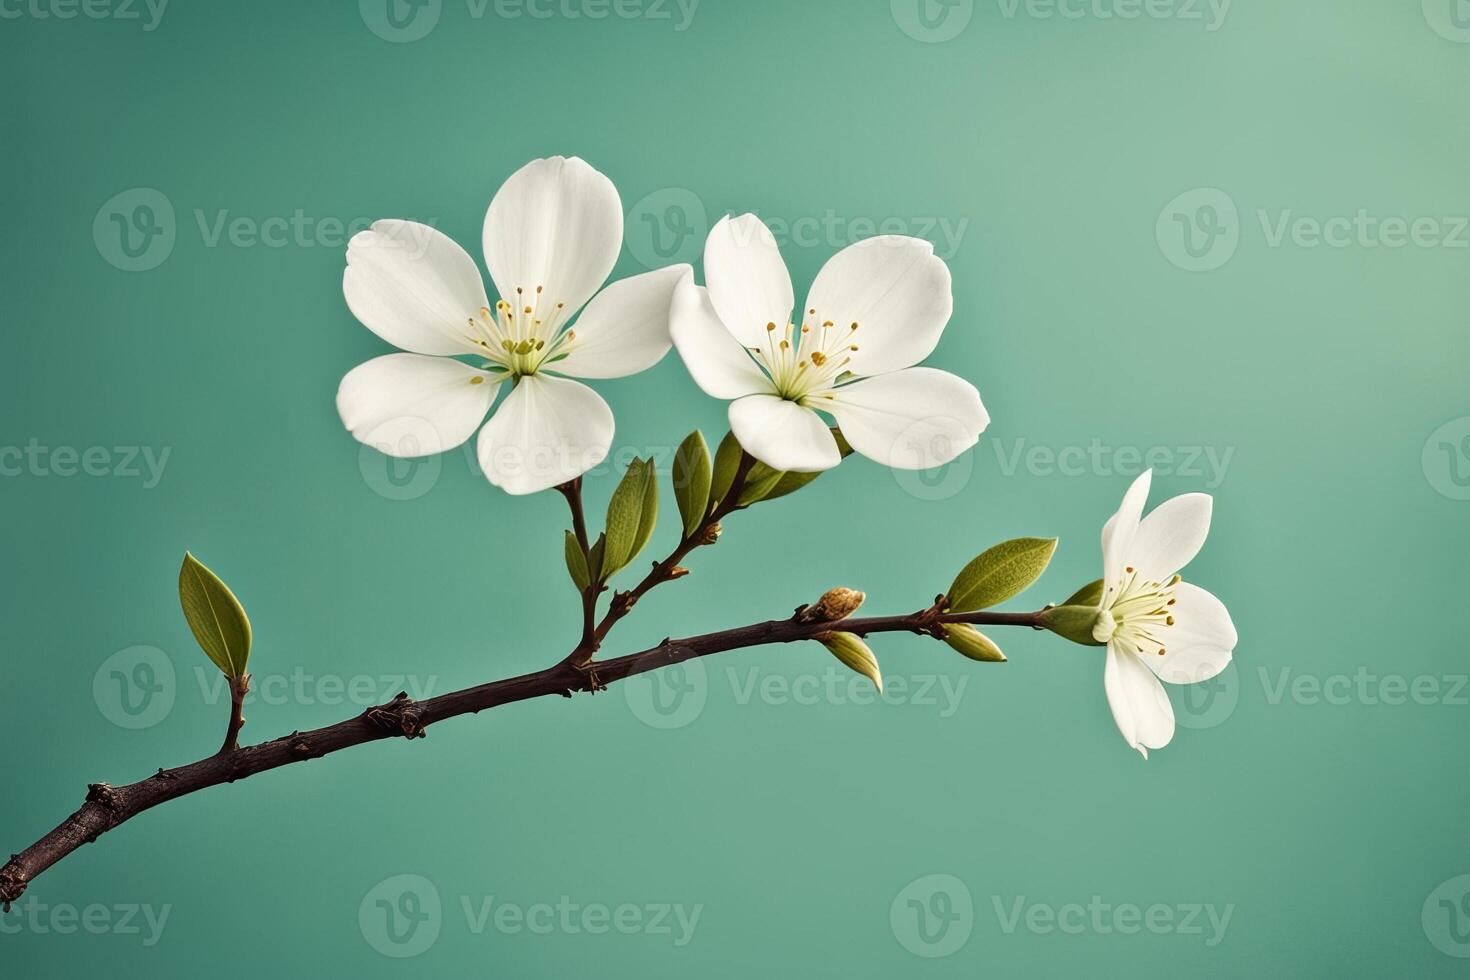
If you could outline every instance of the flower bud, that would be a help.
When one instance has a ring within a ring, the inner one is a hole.
[[[844,587],[838,587],[827,591],[814,603],[803,610],[801,618],[809,622],[834,622],[847,618],[861,606],[865,599],[865,593]]]
[[[870,679],[879,693],[883,691],[882,675],[876,657],[864,641],[855,634],[842,632],[820,633],[816,638],[844,665]]]
[[[958,623],[944,625],[945,641],[950,647],[970,659],[983,662],[1006,662],[1007,658],[998,646],[986,636],[968,624]]]

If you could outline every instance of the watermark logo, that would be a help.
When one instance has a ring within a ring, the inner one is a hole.
[[[952,457],[949,462],[927,469],[888,467],[894,479],[905,492],[920,500],[933,501],[947,499],[960,493],[970,482],[974,466],[974,452],[955,453],[955,447],[966,437],[964,424],[950,417],[919,420],[908,427],[895,439],[893,457],[898,464],[911,464],[927,459]]]
[[[93,220],[93,237],[98,253],[110,264],[125,272],[139,272],[151,270],[162,264],[172,252],[177,238],[177,225],[173,205],[166,195],[154,188],[133,188],[116,194],[101,206]]]
[[[437,26],[442,12],[442,0],[359,0],[359,13],[364,23],[373,34],[386,41],[393,43],[407,43],[423,39]]]
[[[685,188],[664,188],[648,194],[632,206],[625,222],[625,241],[631,255],[645,268],[656,269],[672,264],[694,262],[700,257],[709,231],[708,213],[702,200],[692,191]]]
[[[440,894],[432,882],[419,875],[405,874],[389,878],[374,886],[363,898],[359,908],[358,919],[361,933],[369,945],[379,953],[392,958],[411,958],[422,954],[432,947],[439,937],[443,923],[443,912]]]
[[[1422,909],[1422,925],[1426,936],[1432,945],[1444,955],[1456,958],[1470,958],[1470,873],[1452,878],[1442,883],[1427,896]]]
[[[438,482],[443,465],[440,453],[443,442],[437,428],[428,420],[416,417],[404,417],[385,421],[374,429],[359,449],[359,469],[364,481],[372,491],[388,500],[403,501],[414,500],[428,493]],[[403,453],[414,454],[410,456],[397,455]]]
[[[1193,272],[1212,271],[1225,265],[1234,255],[1240,240],[1240,223],[1238,210],[1234,201],[1226,192],[1217,188],[1197,188],[1180,194],[1170,201],[1159,214],[1156,225],[1156,241],[1163,255],[1178,268]]]
[[[93,680],[93,698],[100,712],[106,719],[121,728],[133,730],[145,729],[156,725],[169,715],[174,705],[177,693],[176,673],[172,661],[160,648],[140,645],[120,650],[106,659],[97,670]]]
[[[1221,725],[1233,715],[1239,702],[1241,684],[1239,672],[1232,663],[1219,674],[1206,680],[1182,685],[1172,685],[1176,721],[1182,727],[1194,730],[1212,729]]]
[[[144,32],[149,33],[157,30],[170,0],[0,0],[0,20],[15,20],[28,18],[40,21],[51,20],[70,21],[80,16],[89,20],[114,20],[120,22],[140,22]]]
[[[155,948],[160,941],[173,908],[171,904],[156,906],[151,904],[121,903],[110,905],[95,903],[80,907],[68,903],[48,904],[32,893],[12,906],[9,914],[0,915],[0,935],[16,935],[20,934],[69,936],[79,934],[133,937],[145,948]]]
[[[963,881],[950,874],[931,874],[917,879],[905,886],[894,899],[890,908],[890,925],[895,938],[910,953],[923,958],[942,958],[956,953],[968,942],[974,927],[974,908],[971,893]]]
[[[668,730],[683,728],[698,718],[703,711],[708,698],[709,685],[707,671],[700,660],[691,660],[630,677],[623,684],[626,701],[633,715],[645,724],[655,729]]]
[[[900,29],[912,39],[925,43],[942,43],[953,39],[965,31],[973,17],[975,0],[890,0],[890,8],[893,19]]]
[[[1096,894],[1086,902],[1068,902],[1059,905],[1029,900],[1026,896],[1017,896],[1008,901],[997,894],[990,899],[1002,934],[1009,936],[1022,930],[1033,935],[1135,935],[1143,933],[1201,938],[1207,948],[1217,947],[1224,941],[1235,910],[1233,902],[1222,906],[1213,903],[1153,903],[1145,906],[1134,903],[1113,903]]]
[[[1470,416],[1450,420],[1434,431],[1425,442],[1421,459],[1422,469],[1431,487],[1445,497],[1456,500],[1470,500]]]
[[[1422,0],[1423,13],[1427,23],[1440,36],[1450,41],[1458,43],[1470,43],[1470,0]]]

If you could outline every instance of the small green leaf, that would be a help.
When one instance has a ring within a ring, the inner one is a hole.
[[[587,562],[589,574],[593,581],[599,583],[604,582],[610,573],[604,575],[604,556],[606,544],[606,533],[600,535],[589,551]]]
[[[565,540],[565,560],[571,578],[579,592],[584,592],[589,588],[591,580],[587,563],[587,557],[574,533],[567,530]]]
[[[844,632],[824,633],[816,637],[836,658],[846,666],[871,680],[879,693],[883,692],[883,685],[880,667],[874,654],[864,641],[855,634]]]
[[[707,444],[701,432],[697,430],[687,436],[676,451],[673,464],[673,481],[675,496],[683,522],[685,538],[692,536],[700,526],[708,510],[712,478],[712,466]]]
[[[719,503],[729,491],[737,471],[743,450],[731,431],[726,434],[717,448],[713,464],[712,480],[709,497],[711,503]]]
[[[950,612],[967,612],[988,608],[1014,597],[1033,583],[1047,567],[1056,548],[1057,539],[1017,538],[992,547],[966,565],[957,576],[947,593]]]
[[[629,563],[634,556],[643,517],[643,502],[647,486],[647,476],[641,459],[633,459],[610,500],[606,520],[606,540],[603,565],[603,578],[610,577]]]
[[[208,568],[187,552],[179,573],[179,594],[184,615],[197,642],[212,662],[228,677],[239,678],[245,676],[252,643],[252,629],[243,606],[227,586]]]
[[[629,562],[645,548],[653,533],[656,526],[658,513],[658,496],[657,473],[653,459],[650,458],[643,463],[644,479],[644,490],[642,498],[640,520],[634,544],[629,556]]]
[[[945,641],[949,646],[970,659],[983,662],[1006,662],[1007,658],[998,646],[989,638],[968,624],[959,623],[944,625]]]
[[[1104,580],[1098,579],[1080,589],[1060,605],[1079,605],[1096,607],[1100,605],[1103,592]]]
[[[763,463],[757,462],[750,468],[743,485],[738,503],[743,508],[766,498],[786,475],[783,471],[775,470]]]
[[[1097,605],[1061,605],[1044,610],[1038,617],[1039,624],[1046,629],[1075,643],[1087,646],[1101,646],[1106,645],[1094,639],[1093,630],[1098,614]]]

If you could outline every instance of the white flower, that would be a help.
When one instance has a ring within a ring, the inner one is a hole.
[[[581,159],[555,157],[531,162],[508,179],[493,199],[485,216],[483,242],[486,264],[501,298],[492,311],[476,264],[458,244],[431,227],[406,221],[381,220],[349,242],[343,288],[349,308],[374,333],[403,351],[366,362],[345,375],[336,397],[341,420],[357,439],[399,458],[431,455],[466,443],[490,411],[500,387],[509,380],[512,389],[478,437],[478,461],[490,481],[515,495],[543,490],[578,477],[606,457],[615,430],[611,410],[597,392],[567,377],[612,378],[638,373],[656,364],[669,349],[668,314],[674,286],[693,275],[689,265],[673,266],[616,282],[598,293],[619,255],[623,231],[622,203],[612,182]],[[573,330],[567,324],[586,305]]]
[[[777,470],[811,472],[832,468],[841,460],[837,444],[819,411],[832,415],[855,451],[890,466],[915,470],[944,464],[975,444],[990,419],[974,386],[950,373],[913,366],[933,352],[952,311],[950,272],[926,241],[900,236],[875,237],[845,248],[830,259],[817,276],[800,317],[793,320],[794,298],[790,277],[771,232],[754,214],[722,219],[708,237],[704,258],[707,289],[688,283],[677,288],[670,322],[674,342],[695,381],[711,396],[730,400],[729,421],[737,440],[753,456]]]
[[[1101,531],[1104,563],[1103,592],[1093,630],[1094,639],[1107,645],[1104,679],[1105,691],[1113,716],[1125,740],[1147,758],[1147,750],[1167,746],[1175,731],[1175,717],[1161,680],[1174,684],[1191,684],[1214,678],[1229,664],[1238,636],[1227,609],[1212,593],[1181,580],[1177,572],[1196,556],[1208,535],[1213,498],[1200,492],[1173,497],[1140,520],[1151,482],[1151,470],[1142,474],[1128,490],[1119,509]]]

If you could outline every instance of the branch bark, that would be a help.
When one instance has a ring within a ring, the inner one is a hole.
[[[730,650],[805,640],[835,629],[862,635],[904,631],[938,636],[943,623],[1038,627],[1039,612],[944,614],[936,606],[908,615],[827,621],[804,621],[801,607],[794,616],[681,639],[668,639],[649,649],[595,664],[595,675],[567,660],[541,671],[479,685],[418,702],[401,693],[391,701],[333,725],[307,732],[297,732],[257,745],[225,751],[174,769],[159,769],[152,777],[127,785],[91,784],[82,808],[0,868],[0,902],[7,913],[34,878],[76,850],[153,807],[208,788],[383,739],[424,737],[428,726],[452,718],[552,694],[567,697],[666,666]]]

